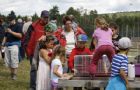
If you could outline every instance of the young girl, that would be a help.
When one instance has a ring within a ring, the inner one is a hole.
[[[50,77],[50,67],[51,59],[50,54],[52,50],[53,46],[54,41],[53,43],[53,37],[51,36],[47,36],[45,41],[42,41],[38,44],[40,45],[39,56],[39,64],[37,73],[37,77],[36,90],[51,90]]]
[[[96,66],[98,62],[98,60],[103,56],[101,55],[106,54],[108,57],[111,63],[112,59],[113,55],[114,57],[115,52],[113,48],[112,38],[112,34],[113,34],[111,29],[107,27],[109,26],[108,25],[105,19],[101,17],[99,17],[95,19],[96,29],[93,35],[94,40],[94,44],[96,48],[95,49],[95,55],[94,53],[92,64],[91,64],[89,69],[90,73],[96,73]]]
[[[124,37],[119,40],[118,45],[120,52],[114,56],[112,62],[111,77],[108,84],[106,88],[106,90],[127,90],[128,86],[127,74],[128,70],[128,59],[127,55],[130,47],[131,47],[131,40],[129,38],[125,37]]]
[[[54,53],[54,58],[51,64],[51,80],[52,90],[58,90],[58,79],[63,78],[61,77],[67,76],[67,74],[63,74],[63,69],[62,64],[65,63],[65,52],[66,52],[64,47],[58,45],[58,46],[55,47],[54,51],[53,55]]]

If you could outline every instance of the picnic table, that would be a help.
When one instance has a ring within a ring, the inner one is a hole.
[[[104,90],[104,89],[106,86],[108,82],[109,77],[95,77],[91,79],[91,77],[74,77],[70,80],[59,79],[58,84],[59,87],[63,88],[63,90],[67,90],[68,87],[79,87],[91,89],[95,87],[99,87],[101,89],[99,90]],[[140,88],[140,77],[136,77],[135,80],[129,81],[129,88]],[[84,88],[83,90],[85,90]]]

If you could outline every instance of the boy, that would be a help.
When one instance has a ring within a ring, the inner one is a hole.
[[[128,59],[127,55],[130,47],[131,47],[131,40],[129,38],[125,37],[124,37],[120,39],[118,43],[119,50],[120,52],[114,56],[112,62],[111,77],[108,84],[106,88],[106,90],[127,90],[128,86],[127,74],[128,72]]]
[[[91,51],[87,48],[86,47],[86,43],[88,40],[88,39],[87,35],[83,34],[79,34],[77,37],[77,41],[76,46],[72,51],[69,58],[68,63],[69,61],[68,65],[70,70],[73,72],[74,68],[74,56],[77,55],[92,55]]]

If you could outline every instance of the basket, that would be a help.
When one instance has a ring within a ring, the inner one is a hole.
[[[93,55],[76,55],[74,58],[74,69],[77,71],[74,72],[76,77],[86,77],[91,76],[91,75],[88,69],[90,68],[88,68],[92,61],[93,57]],[[105,73],[104,64],[104,62],[101,58],[98,62],[97,68],[97,72],[92,76],[109,76],[110,75],[109,71],[108,73]],[[108,60],[107,63],[109,62]]]

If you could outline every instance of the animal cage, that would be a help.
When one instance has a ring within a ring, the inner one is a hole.
[[[93,57],[93,55],[76,55],[74,58],[74,66],[75,72],[74,72],[76,77],[82,77],[91,76],[90,72],[89,71],[89,65],[91,64]],[[108,60],[106,55],[104,55],[103,58],[101,58],[98,62],[96,73],[95,72],[94,76],[106,76],[110,75],[110,69],[109,71],[110,67],[110,62]],[[102,60],[105,59],[107,60]],[[107,69],[107,73],[106,71]]]

